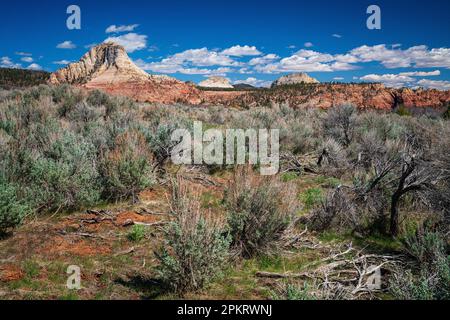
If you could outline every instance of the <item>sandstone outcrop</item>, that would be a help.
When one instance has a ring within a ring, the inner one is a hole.
[[[309,76],[308,74],[304,73],[293,73],[295,74],[291,74],[284,76],[280,77],[279,79],[273,82],[272,87],[275,87],[285,85],[302,84],[300,83],[309,84],[316,84],[320,83],[319,81]]]
[[[164,103],[183,102],[195,104],[200,103],[200,91],[193,86],[185,83],[174,78],[162,75],[150,75],[135,65],[128,56],[125,50],[122,46],[112,43],[104,43],[93,48],[81,58],[79,62],[73,63],[64,68],[57,71],[50,76],[50,84],[59,84],[66,83],[81,86],[88,89],[99,89],[111,94],[128,96],[138,101],[147,102],[157,102]]]
[[[208,79],[201,82],[199,83],[199,87],[210,88],[233,89],[234,88],[231,84],[229,80],[223,77],[215,76],[211,77],[208,78]]]

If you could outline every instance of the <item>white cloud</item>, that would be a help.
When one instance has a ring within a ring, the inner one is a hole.
[[[278,62],[264,65],[256,65],[255,70],[262,73],[271,73],[294,72],[328,72],[337,71],[352,70],[357,67],[346,62],[342,57],[334,56],[330,54],[322,53],[311,50],[301,49],[292,56],[282,59]]]
[[[234,60],[228,56],[222,53],[208,50],[207,48],[201,48],[199,49],[192,49],[181,52],[168,57],[154,64],[164,67],[163,68],[167,67],[171,68],[174,66],[183,66],[189,65],[197,67],[222,66],[240,66],[243,64]]]
[[[113,42],[115,43],[123,46],[127,52],[132,53],[132,52],[144,49],[147,45],[147,36],[134,33],[128,33],[123,35],[115,37],[111,37],[107,38],[104,42]]]
[[[131,25],[122,25],[120,26],[112,25],[107,28],[105,32],[108,33],[116,33],[127,32],[131,32],[140,25],[136,24],[133,24]]]
[[[32,53],[24,52],[18,51],[20,52],[15,52],[16,55],[23,56],[32,56]]]
[[[148,50],[150,52],[154,52],[159,51],[159,48],[155,45],[153,45],[149,47]]]
[[[72,49],[76,48],[76,45],[70,41],[65,41],[61,43],[59,43],[56,47],[59,49]]]
[[[396,74],[388,74],[380,75],[374,74],[370,74],[360,78],[360,80],[367,82],[373,82],[382,83],[389,87],[399,88],[402,87],[415,83],[416,80],[414,78],[402,75]]]
[[[446,48],[437,48],[429,50],[427,46],[422,45],[409,48],[405,50],[399,49],[391,49],[387,48],[385,44],[373,46],[366,46],[366,45],[356,48],[349,52],[349,54],[354,56],[359,62],[379,62],[388,69],[397,68],[405,68],[409,67],[422,68],[426,68],[441,67],[450,69],[450,49]]]
[[[290,49],[294,49],[297,47],[294,45],[290,45],[286,48]]]
[[[22,67],[22,65],[17,63],[14,63],[10,58],[5,56],[5,57],[0,58],[0,67],[6,68],[10,68],[17,69]]]
[[[255,46],[251,46],[245,45],[243,46],[237,45],[232,47],[231,47],[222,51],[223,56],[224,55],[231,56],[235,56],[239,57],[244,56],[257,56],[262,54]]]
[[[250,77],[245,80],[240,80],[234,81],[234,84],[247,84],[251,85],[255,87],[270,87],[272,83],[272,81],[260,80],[253,77]]]
[[[411,72],[406,72],[400,73],[400,75],[409,76],[419,77],[434,76],[438,76],[442,73],[438,70],[434,70],[436,71],[426,72],[417,72],[419,71]]]
[[[278,55],[274,54],[267,54],[267,55],[260,57],[254,58],[249,61],[249,65],[253,66],[256,65],[266,64],[271,62],[280,58]]]
[[[32,63],[34,61],[32,57],[28,56],[24,56],[26,57],[22,57],[21,60],[21,61],[29,63]]]
[[[96,46],[97,46],[97,43],[92,43],[90,44],[86,45],[83,47],[87,49],[91,49]]]
[[[389,48],[384,44],[372,46],[363,45],[345,53],[335,54],[330,54],[304,49],[300,50],[291,56],[282,59],[278,62],[271,62],[255,64],[255,70],[262,73],[303,72],[327,72],[353,70],[361,67],[357,64],[374,62],[378,62],[388,69],[413,67],[418,68],[434,68],[441,67],[450,69],[450,49],[445,48],[429,49],[425,46],[416,46],[405,50],[392,48],[399,48],[399,46],[393,46]],[[417,74],[417,76],[429,76],[436,75],[436,70],[432,73],[424,74]]]
[[[72,61],[64,60],[60,60],[58,61],[54,61],[53,64],[60,65],[66,65],[72,63]]]
[[[136,60],[135,63],[137,66],[144,70],[153,72],[171,74],[176,73],[196,75],[211,75],[224,76],[228,73],[234,71],[228,67],[221,67],[213,69],[205,68],[201,68],[195,67],[191,65],[187,65],[182,63],[178,63],[178,61],[171,60],[169,58],[163,60],[160,62],[156,62],[148,63],[141,59]]]
[[[334,77],[333,80],[340,81],[344,80],[344,77]]]
[[[333,34],[332,37],[338,38],[342,38],[342,35],[338,34]]]
[[[38,71],[44,69],[41,66],[35,63],[30,64],[27,68],[29,70],[33,70]]]
[[[443,81],[433,80],[423,79],[417,82],[417,84],[418,86],[426,88],[431,88],[445,91],[446,90],[450,90],[450,81]]]
[[[307,48],[313,47],[315,45],[311,42],[307,42],[303,44],[305,45],[304,46]]]

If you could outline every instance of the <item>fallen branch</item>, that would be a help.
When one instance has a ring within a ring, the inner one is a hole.
[[[314,278],[311,274],[307,273],[277,273],[269,272],[259,271],[256,273],[256,277],[263,278],[281,279],[290,278],[290,279],[297,278]]]
[[[128,249],[117,253],[113,255],[116,257],[122,255],[126,255],[134,252],[136,250],[134,249],[136,248],[132,247]]]

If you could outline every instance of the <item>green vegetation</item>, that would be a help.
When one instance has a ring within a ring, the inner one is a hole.
[[[27,90],[1,93],[0,98],[0,232],[4,236],[0,244],[6,259],[17,256],[25,244],[30,251],[30,258],[16,263],[5,274],[11,278],[9,282],[0,282],[1,290],[25,298],[109,299],[118,297],[167,298],[187,297],[230,298],[327,299],[388,297],[402,299],[449,299],[448,221],[450,204],[450,178],[449,174],[450,126],[443,118],[403,117],[395,113],[360,112],[351,106],[336,107],[329,110],[290,108],[287,104],[266,100],[256,108],[197,107],[178,104],[168,106],[139,104],[128,99],[109,96],[99,91],[86,92],[69,86],[50,87],[42,85]],[[173,130],[182,127],[190,129],[195,120],[205,121],[204,128],[280,128],[281,166],[282,174],[272,177],[260,177],[252,167],[228,166],[175,166],[169,162],[174,143],[170,140]],[[330,276],[349,277],[326,290],[319,271],[334,265],[335,258],[355,259],[360,252],[369,257],[406,253],[383,265],[383,292],[351,294],[358,284],[353,272],[341,272],[355,267],[350,263]],[[65,249],[66,242],[81,254],[70,254],[70,263],[83,265],[83,275],[93,280],[85,291],[68,292],[63,286],[68,254],[57,255],[58,247]],[[161,225],[126,227],[114,220],[124,206],[130,211],[144,215],[160,214]],[[86,209],[101,208],[109,214],[99,213],[92,225],[84,222]],[[280,102],[293,88],[274,88],[270,92],[279,92]],[[52,229],[52,223],[42,223],[41,216],[48,213],[57,221]],[[319,86],[307,85],[297,90],[322,90]],[[45,254],[49,252],[57,257],[49,263]],[[10,231],[25,221],[15,236]],[[171,186],[167,182],[176,178],[180,180]],[[31,215],[37,219],[29,222],[26,218]],[[172,192],[169,202],[165,195]]]
[[[271,249],[281,237],[285,230],[289,228],[298,209],[298,205],[295,196],[295,189],[288,185],[280,182],[276,179],[260,179],[251,175],[249,170],[244,169],[236,172],[233,181],[225,195],[225,201],[227,209],[229,213],[228,222],[232,239],[232,246],[244,257],[249,258]]]
[[[183,295],[190,291],[196,291],[203,288],[214,279],[220,276],[225,267],[228,259],[230,240],[221,226],[214,221],[206,220],[202,213],[198,210],[198,205],[187,196],[187,192],[182,182],[175,182],[172,207],[176,216],[176,220],[172,222],[165,228],[164,241],[157,255],[159,262],[157,269],[160,281],[168,288],[179,295]]]
[[[145,238],[146,232],[145,226],[141,225],[134,225],[132,229],[127,235],[128,240],[135,242],[138,242]]]
[[[0,88],[5,89],[11,89],[28,87],[35,86],[41,84],[45,84],[50,77],[50,73],[42,71],[34,71],[30,70],[18,69],[0,68]]]
[[[311,188],[307,190],[306,190],[304,194],[301,195],[302,200],[308,210],[319,204],[324,200],[324,198],[322,190],[318,188]]]

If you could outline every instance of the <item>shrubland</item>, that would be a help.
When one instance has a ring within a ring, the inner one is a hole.
[[[448,252],[450,212],[450,126],[445,117],[413,116],[358,110],[348,104],[324,110],[314,108],[298,109],[271,100],[255,108],[202,107],[182,105],[137,104],[126,98],[109,96],[99,91],[86,92],[69,86],[50,87],[42,85],[27,90],[2,92],[0,97],[0,232],[3,236],[31,216],[75,211],[110,202],[138,202],[140,192],[172,180],[171,213],[170,223],[164,228],[162,244],[157,253],[157,273],[162,283],[178,295],[201,290],[223,273],[227,266],[282,251],[286,234],[297,233],[304,227],[318,234],[325,233],[358,237],[382,237],[401,242],[403,252],[411,261],[411,266],[396,271],[391,277],[389,291],[392,296],[404,299],[449,299],[449,267]],[[254,128],[280,129],[281,173],[270,178],[258,176],[252,168],[229,165],[221,167],[200,166],[203,172],[229,174],[223,197],[217,204],[224,215],[218,216],[201,206],[195,190],[188,190],[184,182],[174,177],[170,156],[174,144],[169,137],[176,128],[191,128],[193,121],[203,121],[208,127],[241,129]],[[309,286],[288,283],[276,292],[276,297],[299,299],[335,297],[334,293],[317,291],[316,284]],[[303,186],[299,182],[305,174],[322,179],[321,185]],[[139,226],[128,236],[134,241],[142,240],[144,234]]]

